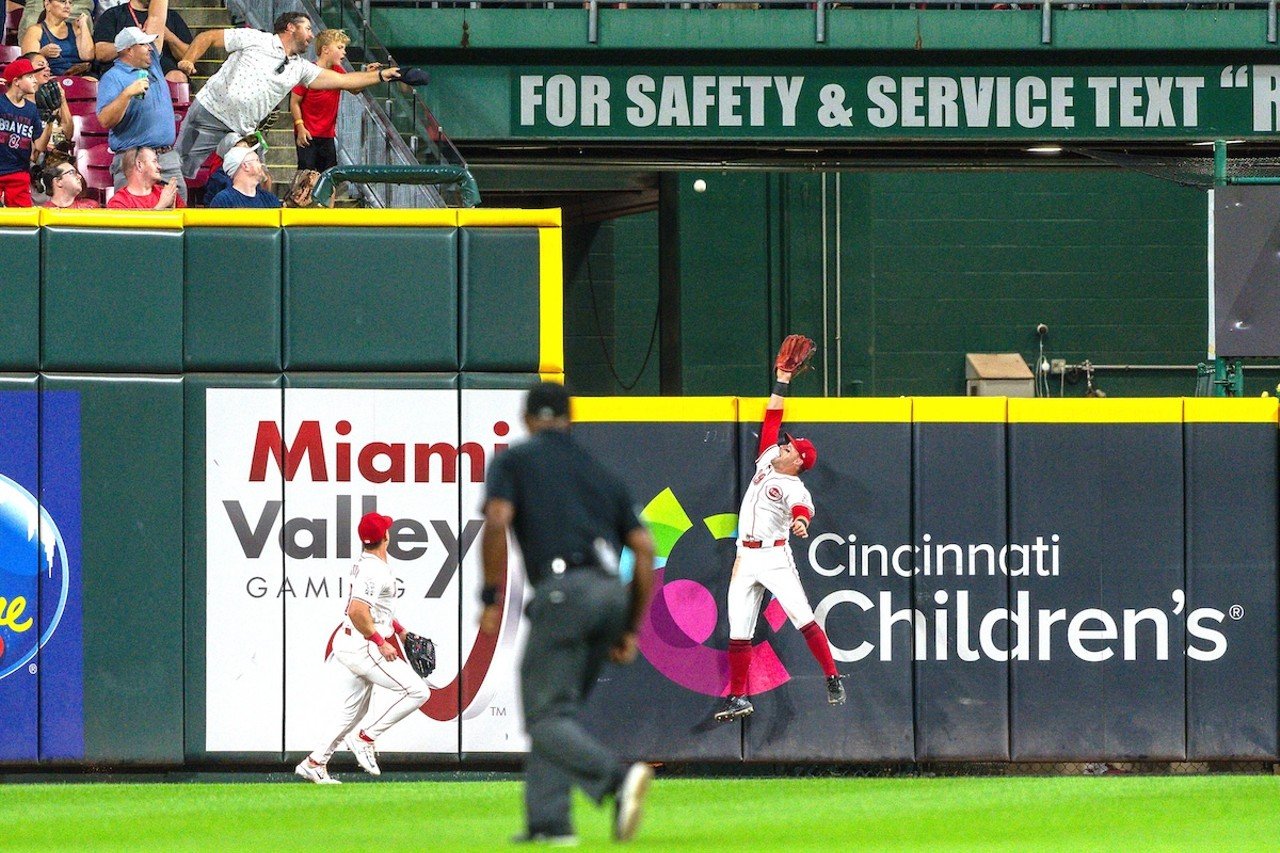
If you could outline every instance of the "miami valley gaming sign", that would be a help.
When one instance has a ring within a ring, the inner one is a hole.
[[[656,68],[637,71],[570,68],[515,69],[511,73],[510,131],[512,136],[551,138],[656,138],[863,140],[953,139],[1064,140],[1190,140],[1273,134],[1280,126],[1280,66],[1241,63],[1217,66],[1037,67],[805,68]]]

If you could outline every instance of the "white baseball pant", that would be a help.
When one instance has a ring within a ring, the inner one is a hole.
[[[334,656],[344,667],[342,678],[346,691],[346,696],[337,726],[339,732],[326,747],[311,754],[311,759],[318,764],[326,764],[368,711],[374,685],[380,686],[399,694],[398,698],[375,719],[362,727],[368,737],[374,739],[416,710],[427,701],[430,691],[426,683],[402,657],[388,662],[371,642],[358,649],[334,649]]]
[[[750,640],[753,636],[765,590],[773,594],[796,629],[814,621],[814,614],[801,583],[789,544],[755,549],[740,547],[734,564],[727,597],[730,639]]]

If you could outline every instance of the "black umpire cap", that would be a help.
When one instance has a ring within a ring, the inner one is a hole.
[[[528,393],[526,400],[525,413],[529,418],[541,420],[568,417],[569,413],[569,394],[563,385],[556,383],[544,381],[532,387]]]

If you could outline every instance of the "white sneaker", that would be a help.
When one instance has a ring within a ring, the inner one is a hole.
[[[654,768],[646,763],[636,762],[629,767],[615,796],[614,840],[622,842],[630,841],[635,835],[640,823],[645,798],[654,774]]]
[[[319,784],[331,784],[336,785],[342,782],[329,776],[326,765],[318,765],[312,764],[310,759],[306,757],[295,769],[295,773],[299,776],[309,781]]]
[[[352,752],[360,766],[368,773],[375,776],[380,775],[380,769],[377,763],[374,744],[365,740],[357,734],[350,734],[345,739],[345,745]]]

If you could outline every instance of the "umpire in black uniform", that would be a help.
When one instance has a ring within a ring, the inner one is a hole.
[[[636,634],[652,591],[653,538],[637,516],[628,488],[571,439],[568,396],[562,385],[544,382],[531,389],[526,399],[525,422],[532,437],[497,456],[487,473],[482,544],[484,579],[481,630],[496,635],[502,618],[502,589],[507,569],[507,530],[513,529],[534,594],[527,610],[531,630],[521,667],[523,711],[532,746],[525,765],[527,831],[518,841],[567,842],[575,839],[571,815],[571,787],[575,782],[599,805],[612,795],[615,803],[614,838],[625,842],[635,835],[653,769],[645,763],[625,765],[583,728],[578,717],[606,658],[625,665],[636,658]],[[619,578],[619,556],[625,544],[635,555],[634,577],[629,587]]]

